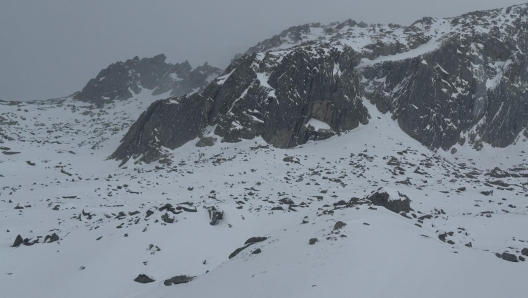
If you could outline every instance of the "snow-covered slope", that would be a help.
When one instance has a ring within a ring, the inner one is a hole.
[[[100,109],[67,98],[53,101],[25,103],[1,103],[2,135],[0,210],[0,285],[3,297],[221,297],[349,297],[354,294],[363,297],[523,297],[528,289],[524,281],[528,268],[520,259],[528,246],[528,201],[523,187],[528,173],[528,165],[525,158],[526,141],[501,150],[486,145],[478,152],[464,145],[454,154],[437,155],[401,131],[389,114],[380,114],[374,105],[365,104],[372,119],[351,132],[291,149],[275,149],[259,138],[233,143],[217,143],[211,147],[197,148],[190,142],[176,150],[167,150],[174,164],[145,164],[131,159],[120,169],[117,161],[105,160],[124,133],[128,125],[153,98],[141,94],[137,100],[119,101]],[[195,277],[190,283],[166,286],[164,281],[180,274]],[[224,219],[211,226],[207,208],[213,206],[224,212]],[[264,241],[254,243],[231,258],[231,254],[251,237],[266,237]],[[390,202],[399,202],[410,198],[410,210],[392,208]],[[133,280],[142,273],[156,281],[144,284]],[[388,193],[390,201],[383,203],[370,195]],[[27,245],[12,246],[18,234],[27,239]],[[518,262],[509,262],[497,257],[510,252]],[[45,237],[54,233],[60,240],[49,243]]]
[[[132,297],[479,297],[525,297],[528,287],[525,281],[528,270],[528,220],[527,103],[526,96],[528,49],[527,4],[443,20],[426,18],[410,26],[345,23],[299,26],[260,44],[238,60],[200,94],[169,98],[171,90],[134,85],[126,100],[105,99],[105,92],[140,82],[138,76],[119,76],[121,63],[114,74],[121,79],[116,85],[102,72],[99,78],[107,86],[81,101],[71,97],[35,102],[0,102],[0,296],[9,298]],[[131,59],[128,66],[151,62]]]

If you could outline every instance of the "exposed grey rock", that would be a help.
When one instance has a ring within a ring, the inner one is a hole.
[[[173,205],[168,203],[162,206],[163,207],[158,208],[158,211],[162,212],[163,211],[169,211],[174,212],[175,210],[173,206],[171,206]]]
[[[528,256],[528,248],[524,248],[521,250],[521,254],[525,256]]]
[[[354,129],[360,124],[368,123],[368,112],[361,102],[359,82],[360,78],[354,74],[353,68],[360,62],[353,50],[347,48],[344,52],[333,51],[326,57],[313,57],[307,49],[296,50],[280,60],[273,56],[265,56],[263,62],[255,55],[244,57],[233,63],[222,76],[209,85],[203,93],[155,102],[139,118],[124,137],[121,144],[111,157],[120,160],[126,160],[133,156],[141,156],[142,160],[149,162],[161,158],[160,148],[165,147],[173,149],[181,146],[191,140],[201,136],[207,126],[215,128],[214,133],[224,142],[235,142],[260,136],[267,142],[279,148],[288,148],[303,144],[313,137],[322,138],[319,131],[315,131],[306,125],[309,120],[313,118],[328,124],[334,132],[342,132]],[[332,76],[335,63],[340,63],[343,72],[348,74],[353,78]],[[318,72],[311,71],[319,68]]]
[[[381,187],[379,190],[369,195],[366,199],[370,200],[373,204],[378,206],[382,206],[389,210],[397,213],[404,212],[406,213],[411,211],[410,203],[410,199],[406,196],[400,193],[399,192],[400,197],[396,198],[391,197],[388,193],[384,191],[383,192]]]
[[[292,156],[288,156],[283,159],[284,162],[292,163],[296,163],[299,164],[300,162],[300,160],[296,157]]]
[[[212,137],[203,137],[197,142],[195,146],[198,147],[208,147],[212,146],[216,143],[217,139],[218,138]]]
[[[231,259],[237,255],[242,251],[254,243],[249,243],[242,247],[238,248],[229,255],[229,259]]]
[[[134,280],[135,282],[142,283],[150,283],[155,281],[155,280],[144,274],[139,274]]]
[[[3,154],[8,155],[12,155],[19,154],[22,152],[8,151],[2,151]]]
[[[235,142],[260,136],[268,143],[279,148],[290,148],[314,140],[319,140],[354,129],[360,124],[369,124],[369,114],[363,103],[364,98],[372,103],[383,113],[389,112],[402,130],[429,148],[449,150],[457,144],[463,144],[467,134],[469,144],[479,151],[485,142],[496,147],[504,147],[513,143],[528,125],[528,26],[523,18],[528,14],[528,5],[519,5],[508,8],[508,24],[501,21],[502,10],[481,11],[446,20],[424,18],[407,27],[391,24],[387,26],[389,30],[376,30],[376,26],[371,26],[372,42],[358,51],[344,45],[340,40],[356,38],[354,28],[363,26],[351,20],[328,25],[310,24],[290,28],[248,50],[246,54],[234,60],[221,77],[209,84],[202,93],[156,102],[133,125],[112,157],[124,161],[133,156],[149,162],[162,158],[161,147],[175,149],[191,140],[202,137],[206,128],[215,128],[213,132],[221,142]],[[406,53],[430,41],[434,35],[439,46],[426,53],[410,54],[408,59],[390,59],[391,55]],[[431,24],[448,21],[453,27],[440,36],[436,36]],[[330,126],[329,130],[316,129],[308,123],[312,118]],[[315,29],[323,32],[318,40],[304,39]],[[381,62],[371,61],[381,56],[389,57]],[[288,51],[274,51],[279,47],[284,48],[291,45]],[[495,25],[498,21],[504,26],[501,30]]]
[[[244,243],[245,245],[250,244],[256,243],[264,241],[268,239],[267,237],[252,237],[250,238]]]
[[[176,210],[182,210],[188,212],[197,212],[197,211],[196,207],[192,208],[188,208],[184,206],[178,206],[177,205]]]
[[[123,62],[117,62],[100,71],[96,78],[90,80],[81,92],[76,93],[74,98],[99,105],[115,100],[122,100],[130,98],[144,89],[148,89],[154,95],[170,92],[170,96],[179,96],[190,93],[200,91],[213,79],[223,72],[219,69],[211,66],[206,63],[193,70],[191,66],[187,61],[175,64],[165,63],[166,56],[161,54],[151,58],[144,58],[140,59],[136,57]]]
[[[175,219],[170,217],[168,213],[164,213],[166,214],[162,215],[162,217],[161,217],[164,222],[167,223],[174,223],[175,221]]]
[[[339,222],[336,222],[333,229],[336,230],[338,230],[346,226],[347,224],[341,221],[337,221]]]
[[[527,6],[518,6],[513,8],[517,17],[512,20],[511,37],[493,29],[488,32],[478,32],[473,29],[479,21],[488,22],[499,10],[471,13],[452,20],[466,23],[466,29],[461,33],[454,33],[447,35],[439,48],[428,53],[409,59],[381,63],[365,68],[362,72],[368,82],[384,78],[382,83],[367,87],[367,97],[383,112],[390,112],[403,131],[430,148],[440,148],[447,150],[460,141],[463,133],[470,132],[470,144],[479,151],[484,141],[495,147],[504,147],[513,143],[519,134],[528,124],[528,95],[525,91],[528,80],[528,57],[527,53],[528,27],[521,17],[528,12]],[[496,80],[496,86],[490,85],[492,80]],[[474,47],[475,44],[482,44],[484,47]],[[495,64],[500,66],[496,68],[490,65]],[[495,25],[489,24],[489,29]]]
[[[122,139],[122,143],[112,155],[111,157],[125,162],[131,157],[142,156],[141,159],[148,162],[160,159],[163,155],[161,151],[161,147],[176,148],[197,137],[205,127],[207,123],[207,111],[212,105],[209,101],[205,100],[201,95],[196,94],[191,96],[184,96],[176,100],[170,99],[162,100],[154,102],[139,118],[131,127]]]
[[[317,241],[318,243],[318,239],[316,238],[313,238],[309,239],[309,245],[314,245]]]
[[[516,255],[505,252],[503,252],[501,256],[501,258],[507,261],[514,262],[518,262],[517,256]]]
[[[208,212],[210,220],[210,225],[216,225],[219,221],[223,219],[224,213],[223,211],[219,210],[213,206],[208,209]]]
[[[55,233],[51,234],[53,235],[47,235],[44,240],[44,241],[42,242],[47,243],[45,242],[49,240],[48,244],[49,243],[55,242],[60,240],[58,235]]]
[[[24,243],[24,240],[21,235],[17,235],[17,236],[12,246],[13,247],[17,247]]]
[[[194,276],[180,275],[179,276],[175,276],[171,278],[164,281],[164,285],[167,286],[185,283],[187,283],[191,281],[195,278]]]

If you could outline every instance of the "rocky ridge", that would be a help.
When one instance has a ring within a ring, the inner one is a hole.
[[[364,105],[365,100],[370,101],[383,113],[389,112],[402,130],[430,149],[456,150],[456,145],[461,146],[467,142],[478,151],[486,143],[494,147],[505,147],[528,135],[527,65],[528,55],[528,4],[501,9],[469,13],[459,17],[442,19],[424,18],[408,26],[357,23],[351,20],[327,25],[311,24],[291,28],[249,49],[245,55],[236,60],[201,93],[163,100],[153,104],[131,128],[112,157],[124,161],[133,156],[148,162],[162,158],[163,147],[174,149],[191,140],[207,137],[207,143],[211,144],[218,140],[225,142],[235,142],[260,136],[268,143],[279,148],[290,148],[315,139],[323,139],[368,124],[369,114]],[[182,118],[195,120],[182,122]]]
[[[166,93],[171,96],[180,96],[186,94],[199,92],[216,77],[222,73],[221,69],[208,65],[207,62],[203,65],[193,69],[188,61],[181,63],[172,64],[165,62],[166,58],[165,54],[161,54],[151,58],[145,58],[139,59],[137,56],[124,62],[117,62],[100,71],[96,78],[90,80],[82,90],[74,95],[74,98],[96,104],[101,105],[114,100],[122,100],[131,98],[134,94],[138,94],[144,89],[152,90],[154,96]]]

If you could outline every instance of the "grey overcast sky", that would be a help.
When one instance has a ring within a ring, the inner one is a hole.
[[[271,0],[81,0],[0,0],[0,100],[27,100],[52,98],[68,95],[79,90],[103,68],[114,62],[136,57],[150,57],[164,52],[171,63],[187,60],[194,66],[206,62],[224,69],[236,53],[240,53],[262,40],[270,37],[291,26],[314,22],[326,23],[351,19],[368,23],[396,23],[407,25],[424,16],[445,17],[454,16],[470,11],[503,7],[528,1],[500,0]]]

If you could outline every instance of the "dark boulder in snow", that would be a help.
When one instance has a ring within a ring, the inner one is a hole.
[[[336,222],[334,226],[334,230],[338,230],[342,228],[347,225],[347,224],[341,221],[337,221],[339,222]]]
[[[196,277],[184,275],[178,275],[180,276],[175,276],[171,278],[164,281],[164,285],[167,286],[185,283],[187,283],[193,280]]]
[[[503,252],[501,256],[502,259],[507,261],[514,262],[518,262],[517,256],[516,255],[505,252]]]
[[[521,250],[521,254],[525,256],[528,256],[528,248],[524,248]]]
[[[48,239],[49,241],[49,243],[55,242],[59,240],[59,236],[55,233],[51,234],[53,235],[47,235],[44,240],[44,242],[45,244]]]
[[[175,221],[175,219],[170,217],[168,213],[164,213],[166,214],[162,215],[162,217],[161,217],[164,222],[167,223],[174,223]]]
[[[317,241],[318,243],[318,239],[316,238],[311,238],[309,241],[309,245],[312,245],[316,243]]]
[[[220,210],[216,209],[213,205],[213,207],[208,208],[208,212],[210,220],[210,225],[216,225],[219,221],[223,219],[224,215],[224,212]]]
[[[218,138],[212,137],[205,137],[203,138],[202,138],[197,142],[195,146],[198,147],[208,147],[212,146],[216,143],[217,139]]]
[[[150,283],[155,281],[155,280],[144,274],[139,274],[134,280],[135,282],[142,283]]]
[[[389,210],[397,213],[404,212],[406,213],[411,211],[410,203],[410,199],[405,195],[397,191],[391,189],[385,188],[380,188],[366,198],[371,201],[374,205],[384,207]]]
[[[246,239],[245,245],[250,244],[256,243],[264,241],[268,239],[267,237],[252,237],[247,240]]]
[[[12,246],[13,247],[17,247],[24,243],[24,241],[21,235],[17,235],[17,236]]]
[[[248,244],[242,247],[238,248],[229,255],[229,259],[231,259],[237,255],[242,251],[254,243],[249,243],[251,244]]]

